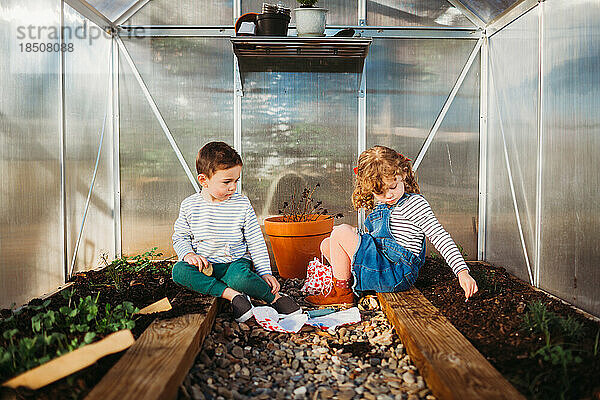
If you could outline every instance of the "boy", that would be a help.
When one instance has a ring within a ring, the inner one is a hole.
[[[199,150],[196,161],[197,178],[202,188],[201,192],[191,195],[182,202],[179,215],[174,226],[173,245],[180,261],[173,266],[172,277],[175,282],[198,292],[224,298],[231,301],[234,317],[239,322],[246,322],[253,314],[249,296],[268,302],[279,314],[292,315],[302,313],[301,308],[288,296],[279,294],[280,285],[272,274],[267,248],[254,211],[247,197],[235,192],[243,164],[240,156],[233,148],[223,142],[210,142]],[[252,264],[256,269],[256,273],[252,271]]]

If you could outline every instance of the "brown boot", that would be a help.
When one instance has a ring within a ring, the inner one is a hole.
[[[334,277],[333,280],[333,286],[329,294],[325,295],[316,295],[308,296],[304,299],[309,303],[319,306],[324,305],[328,305],[351,306],[355,304],[354,295],[350,287],[351,280],[339,280]]]

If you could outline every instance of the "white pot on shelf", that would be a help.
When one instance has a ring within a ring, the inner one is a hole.
[[[313,7],[303,7],[294,9],[295,15],[297,34],[299,36],[325,36],[326,16],[329,9]]]

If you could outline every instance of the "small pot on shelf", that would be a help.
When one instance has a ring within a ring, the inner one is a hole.
[[[282,13],[263,13],[257,15],[257,36],[287,36],[288,26],[290,20],[290,16]]]
[[[329,9],[314,7],[302,7],[294,9],[296,21],[297,36],[301,37],[320,37],[325,36],[326,16]]]
[[[291,18],[290,15],[290,9],[281,4],[273,5],[274,4],[263,3],[262,13],[257,15],[256,26],[257,24],[257,36],[287,36],[288,26]]]

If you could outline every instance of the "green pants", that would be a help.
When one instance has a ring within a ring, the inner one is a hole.
[[[256,273],[252,271],[252,262],[245,258],[241,258],[230,263],[217,263],[213,264],[213,272],[210,277],[199,271],[198,267],[179,260],[173,267],[172,274],[173,281],[188,288],[197,292],[210,295],[216,297],[221,297],[224,291],[227,287],[248,295],[253,298],[259,299],[271,303],[274,299],[275,295],[271,292],[271,287],[260,277]]]

